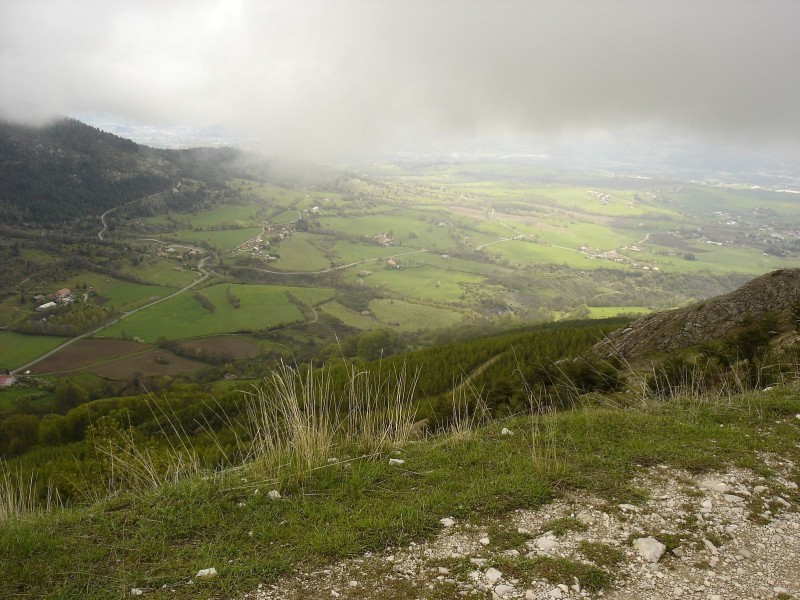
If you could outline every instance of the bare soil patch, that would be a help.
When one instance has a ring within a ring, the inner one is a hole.
[[[105,339],[82,339],[31,367],[31,371],[36,374],[76,370],[101,362],[144,351],[152,346],[127,340]]]
[[[158,348],[153,348],[145,352],[123,357],[88,368],[85,370],[94,374],[111,379],[127,379],[138,373],[150,376],[177,375],[193,371],[208,365],[201,362],[181,357],[170,351]]]

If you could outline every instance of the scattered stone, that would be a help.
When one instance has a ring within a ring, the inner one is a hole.
[[[535,591],[531,589],[527,589],[525,593],[525,600],[537,600],[537,596]]]
[[[455,521],[454,519],[449,517],[447,517],[440,519],[440,523],[443,527],[447,528],[451,527],[455,525]]]
[[[728,502],[734,504],[742,503],[745,500],[740,496],[732,494],[723,494],[723,498]]]
[[[549,592],[548,593],[547,597],[549,598],[558,600],[563,598],[563,592],[560,588],[556,587]]]
[[[657,563],[666,550],[666,546],[651,536],[644,538],[637,538],[633,543],[634,548],[638,551],[641,556],[652,563]]]
[[[208,568],[199,570],[197,574],[196,573],[196,578],[214,578],[217,574],[217,570],[213,567]]]
[[[721,493],[725,493],[731,490],[729,485],[721,481],[717,480],[703,480],[699,485],[700,488],[706,489],[710,491]]]
[[[624,512],[632,512],[637,513],[641,510],[637,506],[630,504],[618,504],[619,508]]]
[[[389,461],[389,465],[394,466],[399,466],[404,464],[406,460],[394,458],[390,458]]]
[[[501,435],[509,436],[513,436],[514,434],[514,432],[507,428],[503,428],[501,432]]]
[[[281,498],[281,493],[277,490],[271,490],[267,495],[270,500],[277,500]]]
[[[787,508],[791,507],[791,504],[786,500],[780,496],[773,496],[773,501]]]
[[[682,558],[685,554],[684,548],[680,547],[676,547],[671,551],[674,556],[678,558]]]
[[[140,588],[132,588],[130,591],[130,595],[133,596],[140,596],[144,594],[144,590]]]
[[[482,537],[481,539],[480,537],[479,543],[484,546],[488,546],[490,543],[490,539],[487,537]]]
[[[506,584],[500,584],[494,589],[494,593],[497,597],[501,598],[505,598],[510,597],[516,594],[516,590],[513,586]]]
[[[502,572],[501,572],[495,568],[491,567],[484,573],[485,580],[491,584],[494,584],[502,578]]]
[[[714,555],[718,555],[719,552],[717,548],[711,541],[707,539],[703,539],[703,543],[706,548]]]
[[[535,540],[535,544],[536,548],[542,551],[550,553],[557,548],[559,544],[557,540],[549,537],[541,537]]]
[[[753,557],[751,552],[745,548],[741,548],[737,551],[737,555],[749,560],[751,560]]]

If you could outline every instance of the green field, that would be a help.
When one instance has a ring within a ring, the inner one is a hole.
[[[201,275],[196,271],[189,270],[180,266],[178,262],[173,260],[152,258],[137,267],[127,266],[121,269],[122,272],[130,275],[157,286],[163,286],[179,288],[188,284]]]
[[[135,336],[152,343],[162,336],[168,339],[179,339],[242,331],[253,331],[290,323],[304,319],[302,312],[289,300],[288,291],[305,303],[315,304],[333,296],[332,290],[278,286],[230,284],[220,284],[199,290],[214,304],[214,313],[201,306],[191,290],[178,296],[135,314],[103,331],[101,337],[119,337],[124,333],[129,336]],[[234,308],[228,300],[226,291],[228,287],[240,302],[240,308]]]
[[[650,313],[650,309],[643,307],[615,306],[607,306],[603,307],[589,307],[590,313],[590,317],[594,319],[600,319],[614,317],[621,314],[628,315],[642,315]]]
[[[407,298],[429,299],[441,302],[457,302],[463,293],[462,283],[478,283],[484,280],[481,276],[462,272],[453,271],[432,267],[421,267],[402,269],[389,269],[385,265],[364,279],[366,285],[389,289]]]
[[[336,318],[346,325],[358,329],[372,329],[383,326],[381,323],[371,316],[365,316],[342,305],[334,300],[323,304],[319,307],[323,312]]]
[[[379,321],[385,325],[398,324],[393,327],[400,331],[408,332],[426,329],[436,329],[455,325],[463,320],[463,316],[460,312],[439,307],[419,304],[398,300],[381,299],[372,301],[369,306],[371,311]]]
[[[184,241],[194,244],[201,244],[209,246],[218,252],[227,252],[232,250],[244,242],[254,238],[260,234],[262,230],[260,227],[247,227],[249,228],[223,230],[217,231],[202,231],[186,230],[177,232],[173,235]]]
[[[318,271],[330,267],[330,262],[324,255],[323,243],[327,241],[326,237],[299,232],[292,235],[291,238],[282,240],[278,248],[280,260],[272,265],[279,270],[286,271]]]
[[[66,338],[46,336],[31,336],[8,331],[0,331],[0,369],[14,369],[34,359],[64,342]]]

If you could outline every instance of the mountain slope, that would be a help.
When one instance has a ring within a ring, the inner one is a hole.
[[[130,200],[162,190],[178,176],[179,171],[175,164],[151,149],[69,119],[65,119],[40,128],[0,122],[0,218],[7,223],[53,223],[88,214],[101,212]]]
[[[756,278],[730,293],[683,308],[656,313],[637,320],[628,327],[615,332],[594,347],[594,352],[603,355],[612,355],[630,359],[640,358],[650,354],[684,348],[722,338],[748,323],[748,320],[757,319],[767,313],[778,313],[786,324],[791,319],[790,312],[792,305],[800,300],[800,269],[786,269],[772,272]]]
[[[90,214],[98,214],[128,201],[164,190],[184,176],[214,185],[220,185],[232,177],[258,177],[267,172],[267,167],[261,159],[231,148],[198,148],[182,150],[161,150],[147,147],[87,125],[73,119],[65,119],[40,127],[0,122],[0,220],[7,224],[39,224],[50,225]]]

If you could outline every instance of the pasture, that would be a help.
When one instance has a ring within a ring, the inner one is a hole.
[[[171,340],[178,340],[226,333],[249,332],[283,325],[304,319],[303,314],[290,300],[287,291],[305,304],[315,304],[332,297],[333,291],[325,288],[307,288],[261,285],[220,284],[198,290],[213,304],[213,312],[203,307],[190,291],[158,304],[115,324],[101,332],[102,337],[135,336],[152,343],[162,337]],[[228,289],[239,301],[239,308],[235,308],[228,299]]]
[[[426,329],[432,329],[443,328],[455,325],[463,320],[463,315],[458,311],[431,305],[413,303],[402,300],[378,299],[369,303],[370,310],[384,326],[389,326],[403,332],[411,332]]]
[[[60,337],[26,335],[9,331],[0,331],[0,369],[13,369],[25,364],[58,346],[67,339]]]

